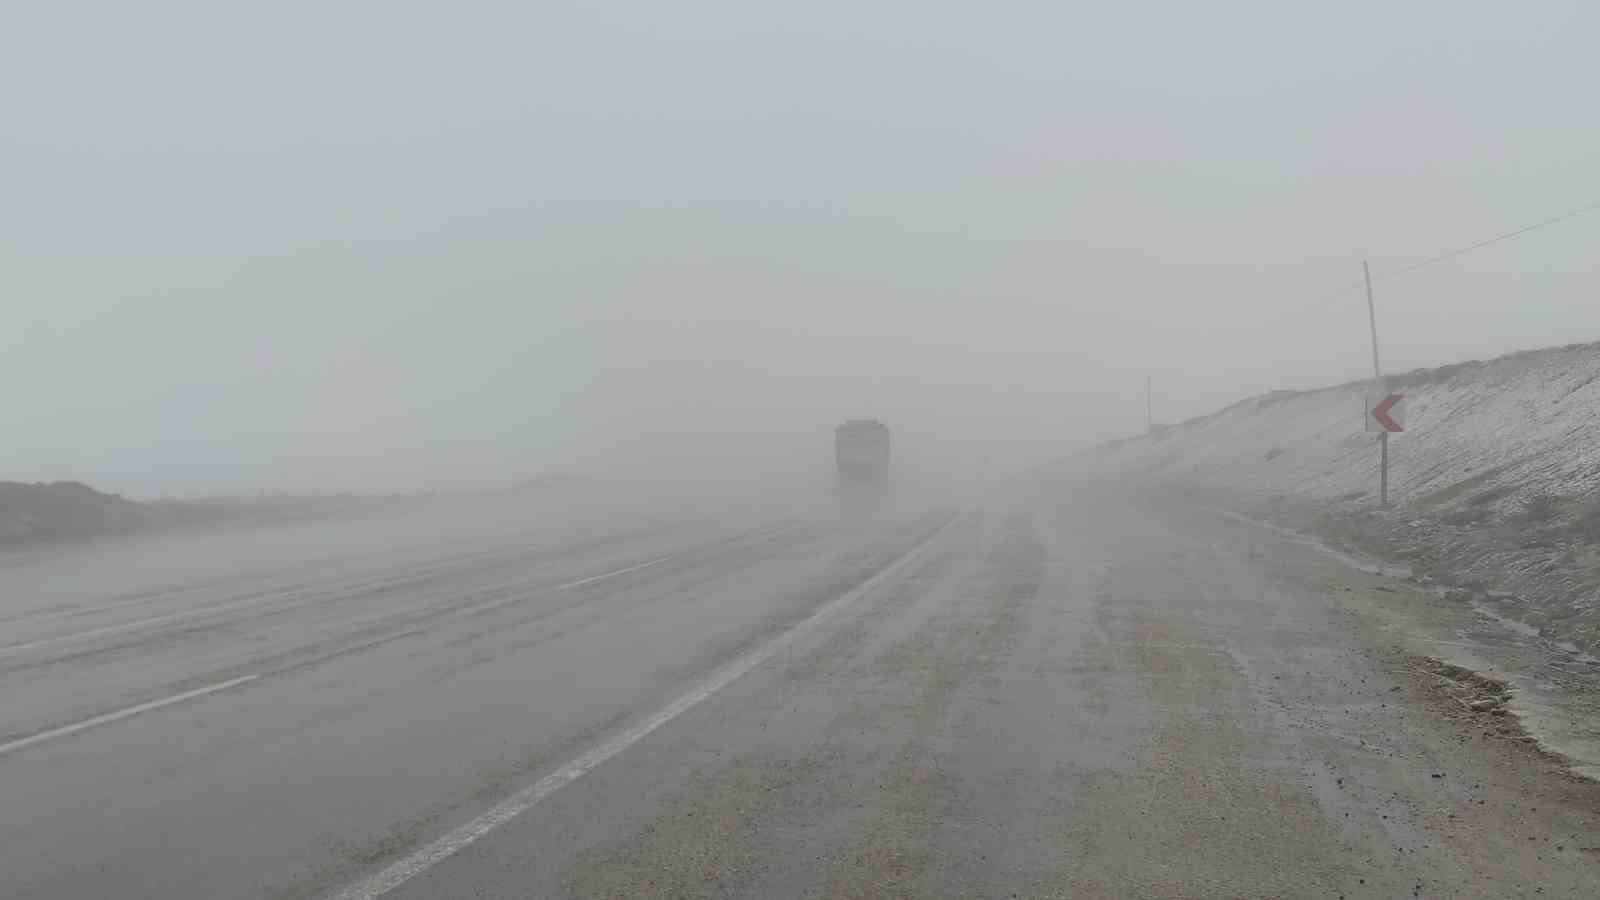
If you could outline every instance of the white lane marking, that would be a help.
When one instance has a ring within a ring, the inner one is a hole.
[[[0,647],[0,658],[22,652],[56,644],[136,630],[180,619],[207,616],[262,602],[261,598],[253,597],[247,599],[215,606],[187,610],[126,623],[117,624]],[[563,584],[545,590],[565,590],[644,569],[672,559],[669,555],[640,564]]]
[[[606,579],[642,570],[670,560],[673,556],[669,555],[629,567],[585,578],[556,586],[550,590],[565,590]]]
[[[0,745],[0,756],[53,739],[70,735],[95,727],[124,719],[138,714],[172,705],[237,686],[261,678],[260,674],[252,674],[205,687],[98,716],[70,725],[9,742]]]
[[[553,793],[580,778],[758,666],[838,610],[849,605],[910,564],[961,516],[957,514],[900,558],[851,591],[843,594],[765,645],[723,667],[705,681],[648,718],[615,735],[472,820],[452,830],[430,844],[337,894],[333,900],[374,900],[448,858],[522,814]]]

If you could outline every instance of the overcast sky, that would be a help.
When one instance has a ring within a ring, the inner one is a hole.
[[[891,423],[900,449],[933,457],[1043,458],[1143,428],[1145,376],[1155,378],[1157,418],[1177,420],[1261,391],[1348,381],[1370,368],[1364,297],[1328,295],[1358,278],[1363,257],[1381,273],[1600,199],[1600,5],[1572,2],[841,2],[178,2],[32,4],[7,12],[0,53],[0,480],[74,478],[135,495],[253,490],[384,490],[494,483],[548,472],[665,471],[699,460],[727,466],[742,456],[825,460],[834,422],[868,414]],[[1600,211],[1377,286],[1386,368],[1399,369],[1600,337]]]

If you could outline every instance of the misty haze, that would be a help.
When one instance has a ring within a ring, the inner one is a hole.
[[[0,36],[0,898],[875,897],[1600,897],[1600,127],[1586,111],[1600,77],[1600,9],[1579,3],[902,3],[287,3],[250,7],[159,0],[16,9]]]

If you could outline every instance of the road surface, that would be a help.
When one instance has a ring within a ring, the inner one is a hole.
[[[903,505],[866,516],[821,510],[577,517],[339,525],[156,539],[0,557],[0,895],[8,897],[1316,897],[1600,896],[1600,792],[1505,726],[1515,718],[1472,712],[1443,693],[1393,614],[1408,588],[1343,566],[1284,536],[1202,509],[1126,499],[1060,485],[1003,491],[978,503]]]

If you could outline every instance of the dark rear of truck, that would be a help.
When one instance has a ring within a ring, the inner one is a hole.
[[[891,448],[889,428],[876,420],[852,420],[838,426],[835,433],[835,449],[839,483],[843,486],[877,486],[887,483]]]

